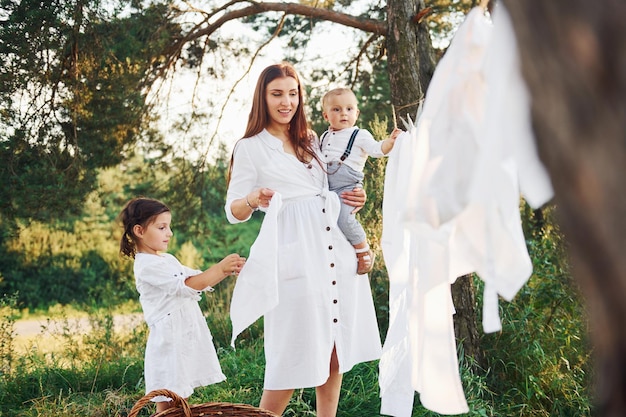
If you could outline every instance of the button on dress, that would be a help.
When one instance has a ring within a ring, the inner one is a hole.
[[[328,380],[331,352],[335,346],[341,374],[359,363],[378,359],[382,350],[368,276],[356,274],[357,262],[354,250],[338,228],[336,222],[339,210],[339,198],[328,190],[325,172],[315,163],[305,165],[294,156],[284,152],[281,140],[264,131],[255,136],[240,140],[233,151],[234,163],[225,206],[227,218],[232,223],[240,222],[232,214],[230,207],[235,199],[243,198],[257,188],[266,187],[276,192],[266,213],[262,227],[236,283],[231,304],[231,318],[233,322],[233,341],[242,330],[263,315],[266,364],[264,388],[271,390],[313,387],[322,385]]]

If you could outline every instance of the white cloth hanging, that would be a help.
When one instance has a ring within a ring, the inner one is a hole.
[[[510,301],[532,274],[532,265],[525,244],[519,212],[520,189],[534,208],[543,204],[553,195],[550,181],[536,153],[530,123],[528,94],[519,71],[516,46],[511,26],[503,10],[495,11],[493,29],[482,8],[474,8],[460,27],[433,75],[421,112],[414,125],[409,123],[407,137],[399,137],[387,165],[383,206],[383,232],[381,243],[390,278],[390,324],[380,363],[381,414],[403,417],[411,415],[414,391],[418,392],[423,406],[441,414],[461,414],[469,411],[460,379],[452,316],[454,312],[450,285],[460,276],[474,272],[485,281],[483,325],[485,332],[501,330],[498,312],[498,295]]]
[[[387,165],[383,206],[383,232],[381,243],[390,281],[390,318],[388,331],[379,365],[379,375],[381,402],[381,414],[396,416],[410,416],[413,405],[414,391],[420,392],[420,401],[425,407],[442,414],[460,414],[468,411],[460,379],[452,319],[454,312],[450,289],[447,237],[450,233],[448,225],[436,230],[426,222],[407,227],[407,223],[402,221],[407,202],[406,193],[409,177],[405,174],[416,165],[425,166],[428,142],[416,134],[416,128],[398,138]],[[412,195],[421,195],[419,191],[412,189]]]

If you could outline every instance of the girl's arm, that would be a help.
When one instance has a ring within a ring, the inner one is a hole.
[[[199,291],[206,289],[208,287],[213,287],[230,275],[237,275],[241,270],[245,263],[245,259],[237,254],[230,254],[218,263],[213,265],[208,269],[200,274],[188,277],[185,281],[186,286]]]

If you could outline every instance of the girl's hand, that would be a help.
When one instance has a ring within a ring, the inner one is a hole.
[[[237,254],[231,254],[227,256],[218,264],[224,276],[232,275],[235,276],[239,274],[245,263],[246,259]]]
[[[362,188],[358,187],[350,191],[346,191],[342,192],[340,196],[345,204],[356,208],[352,211],[353,214],[358,212],[364,205],[366,201],[367,197],[365,192]]]
[[[238,275],[245,263],[246,259],[236,254],[230,254],[219,262],[213,265],[208,269],[200,274],[188,277],[185,281],[187,286],[196,290],[200,291],[208,287],[213,287],[230,275]]]

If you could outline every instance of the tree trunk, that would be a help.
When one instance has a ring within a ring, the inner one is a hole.
[[[391,100],[396,116],[396,123],[402,127],[399,117],[406,118],[407,113],[414,120],[419,102],[423,98],[433,73],[436,64],[434,50],[427,28],[424,24],[415,23],[413,19],[424,7],[423,0],[389,0],[387,12],[388,16],[388,31],[386,40],[388,52],[388,65],[391,93]]]
[[[475,289],[472,273],[458,278],[452,286],[452,294],[455,310],[454,322],[456,339],[461,343],[465,356],[473,358],[475,362],[479,367],[484,368],[484,355],[480,347],[480,335],[478,327],[476,308]]]
[[[419,102],[423,99],[429,83],[435,70],[436,62],[435,53],[426,24],[417,23],[414,18],[424,7],[424,0],[388,0],[388,32],[387,37],[388,59],[388,67],[392,101],[398,126],[402,126],[399,117],[406,118],[407,113],[414,121]],[[475,307],[474,289],[471,279],[459,279],[453,287],[454,300],[457,313],[454,317],[456,335],[463,347],[465,354],[475,359],[478,364],[482,363],[482,356],[479,341]]]
[[[574,276],[580,283],[589,309],[590,326],[595,358],[597,416],[626,416],[626,276],[626,187],[626,41],[626,25],[622,22],[626,12],[625,0],[584,1],[580,0],[527,0],[505,2],[511,16],[519,45],[523,73],[532,97],[532,117],[539,153],[551,176],[555,192],[558,220],[568,241]]]

